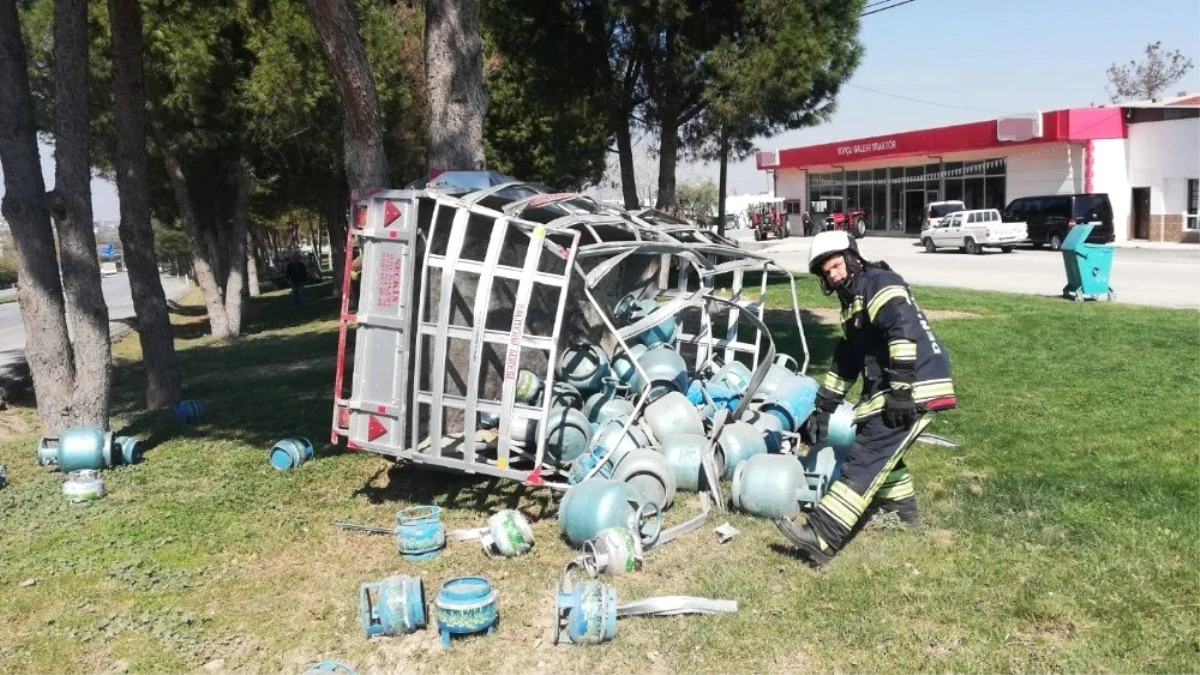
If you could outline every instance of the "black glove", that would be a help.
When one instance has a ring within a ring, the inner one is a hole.
[[[910,386],[900,388],[894,388],[885,395],[884,404],[882,415],[885,425],[894,429],[911,427],[922,415],[921,407],[913,400]]]
[[[830,415],[840,404],[839,400],[819,392],[816,399],[814,412],[809,417],[805,424],[801,426],[800,431],[801,439],[810,446],[814,446],[828,435]]]

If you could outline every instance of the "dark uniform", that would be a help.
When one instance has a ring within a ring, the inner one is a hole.
[[[836,345],[833,362],[818,395],[817,407],[827,415],[840,404],[859,376],[863,380],[861,397],[856,407],[857,435],[843,462],[841,477],[820,500],[809,517],[805,541],[819,550],[813,562],[824,563],[844,545],[869,507],[892,509],[915,520],[917,512],[912,478],[903,460],[904,453],[931,422],[936,411],[955,407],[956,403],[948,356],[902,278],[883,263],[860,263],[863,267],[852,274],[837,292],[842,305],[841,322],[844,337]]]

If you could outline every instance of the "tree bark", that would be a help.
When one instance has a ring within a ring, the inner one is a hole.
[[[108,0],[113,47],[113,83],[117,139],[116,173],[121,219],[119,229],[136,314],[138,334],[147,376],[147,407],[153,409],[171,406],[181,398],[181,390],[166,299],[163,290],[154,247],[154,236],[151,224],[147,180],[146,119],[142,56],[142,20],[138,0]]]
[[[358,29],[353,0],[306,0],[306,6],[319,39],[324,57],[330,68],[342,104],[343,116],[344,163],[350,190],[362,193],[369,189],[386,187],[390,182],[388,165],[383,143],[381,120],[375,84]]]
[[[65,313],[65,304],[41,171],[25,52],[15,2],[0,2],[0,105],[0,164],[3,168],[5,192],[0,208],[12,232],[20,283],[18,299],[27,337],[25,353],[33,379],[39,416],[46,436],[55,436],[70,423],[74,369]]]
[[[248,228],[250,191],[252,186],[248,160],[243,156],[238,159],[236,174],[236,187],[234,211],[228,256],[230,264],[225,286],[225,309],[229,336],[234,337],[240,336],[242,317],[242,294],[245,283],[246,267],[246,239]]]
[[[258,271],[258,255],[257,248],[254,243],[253,236],[247,226],[246,239],[246,263],[248,283],[248,293],[250,297],[259,297],[261,294]]]
[[[428,162],[431,172],[438,170],[476,170],[486,168],[483,141],[483,127],[488,105],[488,97],[483,85],[482,46],[479,30],[479,0],[425,0],[425,62],[430,111]]]
[[[214,269],[213,252],[201,229],[182,168],[177,159],[171,153],[164,153],[164,164],[177,204],[181,219],[192,249],[193,268],[205,302],[212,335],[216,340],[224,340],[230,337],[227,314],[221,288]]]
[[[335,297],[341,297],[344,272],[344,261],[347,231],[347,217],[345,208],[338,200],[328,199],[323,210],[324,225],[330,240],[332,263],[331,272],[333,277],[331,295]]]
[[[615,120],[615,127],[622,189],[624,205],[627,210],[637,210],[640,206],[637,190],[636,174],[632,146],[632,140],[627,118]]]
[[[111,352],[108,309],[103,295],[93,222],[90,187],[90,134],[87,104],[88,78],[88,32],[86,0],[55,0],[54,46],[55,110],[54,130],[56,159],[55,188],[50,195],[51,214],[57,224],[62,274],[72,335],[72,353],[75,373],[69,426],[93,426],[108,430],[111,371]]]
[[[674,116],[668,116],[664,114],[661,124],[660,153],[659,162],[658,191],[655,208],[665,210],[672,210],[676,205],[676,168],[679,144],[678,133],[678,125]]]

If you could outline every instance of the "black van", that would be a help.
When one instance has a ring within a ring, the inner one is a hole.
[[[1108,194],[1101,193],[1031,196],[1014,199],[1002,212],[1003,222],[1026,222],[1028,238],[1036,249],[1048,244],[1054,251],[1059,249],[1070,228],[1076,224],[1091,224],[1095,226],[1087,239],[1088,243],[1108,243],[1114,241],[1113,212]]]

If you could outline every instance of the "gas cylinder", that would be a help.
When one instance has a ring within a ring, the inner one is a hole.
[[[419,505],[400,510],[397,514],[396,538],[398,550],[403,557],[412,560],[424,560],[437,556],[445,546],[446,538],[445,528],[440,519],[440,507]]]
[[[124,448],[116,445],[113,434],[97,427],[72,427],[66,429],[56,438],[45,437],[40,439],[37,451],[37,460],[39,464],[53,466],[60,471],[68,473],[79,470],[97,470],[114,467],[122,464],[125,458]],[[140,450],[130,455],[131,463],[140,460]]]
[[[592,438],[592,429],[583,412],[574,408],[556,407],[549,411],[546,445],[546,455],[555,465],[564,466],[572,462],[589,448]]]
[[[581,645],[595,645],[612,639],[616,634],[617,602],[616,589],[598,580],[588,580],[572,583],[566,575],[556,596],[553,642],[557,644],[564,642]]]
[[[376,582],[360,584],[359,601],[359,611],[360,621],[366,637],[387,636],[414,632],[426,625],[425,597],[422,578],[403,575],[393,575]]]
[[[661,396],[646,406],[642,422],[660,444],[666,439],[679,434],[704,434],[704,423],[700,413],[684,394],[672,391]]]
[[[566,382],[555,382],[551,390],[551,407],[565,407],[579,409],[583,406],[584,400],[578,389]]]
[[[608,374],[609,366],[607,354],[598,346],[588,343],[580,343],[565,350],[560,358],[557,369],[557,378],[572,385],[582,394],[586,395],[599,390],[603,378]]]
[[[768,452],[777,453],[783,451],[783,425],[777,416],[762,413],[753,409],[747,409],[742,420],[759,430],[762,434]]]
[[[675,391],[681,393],[687,391],[688,381],[687,366],[681,355],[674,348],[664,343],[658,343],[648,347],[638,358],[638,363],[646,373],[651,391],[664,392]]]
[[[68,479],[63,484],[62,491],[71,503],[86,503],[100,499],[106,495],[105,484],[98,470],[77,470],[69,473]]]
[[[669,508],[673,503],[677,488],[677,481],[667,458],[660,453],[648,448],[636,448],[624,455],[616,465],[611,478],[631,485],[637,493],[642,503],[652,502],[664,508]]]
[[[300,436],[281,439],[272,447],[269,453],[269,461],[272,467],[280,471],[286,471],[297,468],[312,458],[314,454],[313,444],[307,438]]]
[[[735,422],[726,425],[722,430],[718,442],[724,457],[724,465],[723,478],[731,479],[738,465],[755,455],[767,452],[766,444],[761,433],[750,425],[744,422]]]
[[[481,538],[481,544],[485,553],[489,556],[496,553],[504,557],[514,557],[524,554],[532,548],[534,541],[534,534],[526,518],[518,511],[511,509],[506,509],[498,512],[489,517],[487,531]]]
[[[592,578],[602,574],[619,575],[634,572],[641,569],[644,555],[644,550],[640,540],[632,531],[624,527],[616,527],[603,530],[594,538],[584,543],[582,562],[585,569]]]
[[[629,386],[613,375],[603,378],[603,385],[601,391],[593,395],[588,399],[583,408],[584,414],[590,423],[602,425],[615,417],[633,415],[635,408],[633,402],[628,400]]]
[[[840,451],[848,449],[855,439],[857,430],[854,407],[847,403],[841,403],[830,416],[828,432],[823,442],[830,444]]]
[[[697,491],[708,488],[702,465],[702,456],[709,442],[705,436],[693,434],[680,434],[666,438],[661,445],[661,452],[668,462],[676,479],[678,489]],[[717,475],[724,474],[724,454],[719,446],[714,451]]]
[[[733,472],[732,499],[734,507],[744,512],[768,518],[793,518],[799,514],[802,492],[807,492],[808,488],[804,468],[799,459],[789,454],[778,455],[762,454],[750,458]]]
[[[659,303],[652,299],[633,300],[631,296],[626,296],[616,307],[615,316],[621,326],[631,325],[646,318],[659,309]],[[660,343],[672,343],[677,334],[679,325],[678,315],[666,318],[638,335],[637,339],[643,344],[648,346]]]
[[[639,393],[646,387],[633,362],[646,352],[647,347],[639,342],[629,347],[628,352],[622,351],[617,353],[612,360],[611,365],[612,373],[622,382],[630,387],[631,391]]]
[[[571,544],[578,547],[605,529],[611,527],[626,527],[639,533],[644,543],[649,544],[656,540],[661,526],[661,511],[659,505],[652,502],[642,503],[634,488],[626,483],[610,479],[594,477],[569,487],[560,503],[558,515],[561,530]]]
[[[173,410],[179,422],[185,424],[197,423],[203,418],[204,408],[202,402],[196,399],[185,399],[178,402],[174,405]]]
[[[758,409],[763,413],[777,417],[786,431],[797,432],[814,410],[816,395],[819,385],[814,379],[803,375],[793,375],[780,384]]]
[[[481,577],[460,577],[444,582],[435,600],[435,615],[443,647],[448,649],[452,635],[464,635],[485,632],[490,635],[494,632],[498,617],[497,595],[488,581]]]
[[[519,369],[516,380],[515,400],[529,405],[537,405],[540,401],[543,383],[542,379],[536,374],[530,370],[526,369]]]
[[[796,374],[798,367],[796,360],[788,354],[778,354],[774,362],[768,368],[763,379],[755,393],[755,398],[760,399],[768,397],[789,378]]]
[[[723,385],[739,393],[745,392],[753,375],[751,369],[741,362],[734,359],[724,365],[715,371],[708,381],[715,385]]]

